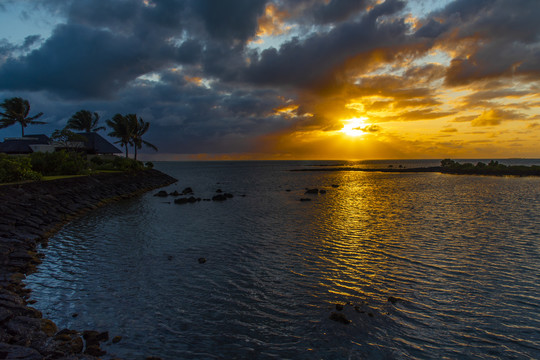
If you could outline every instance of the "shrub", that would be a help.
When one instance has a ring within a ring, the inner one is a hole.
[[[30,158],[26,157],[14,157],[4,154],[0,154],[0,183],[9,182],[13,182],[25,180],[38,180],[42,178],[41,174],[33,170],[31,165]]]
[[[84,155],[76,152],[67,152],[63,150],[61,151],[51,153],[37,152],[30,154],[30,158],[33,169],[45,176],[60,175],[79,175],[88,173],[88,163]]]
[[[93,157],[90,161],[93,170],[108,170],[123,171],[140,170],[144,168],[142,161],[137,161],[133,159],[121,157],[116,157],[113,159],[102,158],[98,157]]]
[[[149,161],[145,163],[145,167],[149,169],[153,169],[154,165],[152,162]]]

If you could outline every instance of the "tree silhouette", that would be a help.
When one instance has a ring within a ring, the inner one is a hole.
[[[137,114],[128,114],[126,116],[130,125],[132,129],[131,141],[134,147],[134,159],[137,160],[137,149],[141,149],[143,144],[146,146],[158,151],[156,146],[142,139],[142,136],[148,131],[150,123],[146,122],[141,118],[137,118]]]
[[[125,153],[127,159],[129,154],[128,145],[132,144],[132,135],[133,127],[128,120],[127,117],[120,114],[115,114],[113,118],[106,121],[106,124],[113,130],[107,135],[120,139],[114,143],[119,143],[122,147],[125,147]]]
[[[9,126],[13,125],[18,122],[21,126],[22,130],[22,135],[24,138],[24,129],[29,125],[41,124],[45,124],[45,122],[35,120],[44,114],[41,112],[31,117],[28,116],[30,111],[30,105],[28,101],[19,97],[13,97],[15,98],[6,99],[0,106],[3,110],[0,114],[2,117],[0,120],[0,128],[5,128]]]
[[[76,130],[87,132],[94,132],[106,129],[102,126],[98,127],[97,125],[99,121],[99,114],[95,112],[93,113],[87,110],[80,110],[73,115],[68,121],[66,128]]]

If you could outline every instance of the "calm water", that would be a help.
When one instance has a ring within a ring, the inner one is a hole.
[[[154,198],[152,193],[101,208],[67,226],[49,241],[44,264],[27,281],[40,310],[62,327],[105,330],[124,337],[120,343],[105,346],[109,353],[128,359],[143,359],[151,354],[167,359],[427,359],[440,358],[519,359],[540,358],[540,178],[458,176],[429,173],[298,172],[287,171],[323,162],[221,162],[212,163],[159,163],[156,167],[180,180],[167,188],[168,192],[191,186],[198,197],[209,198],[219,188],[236,196],[222,203],[209,202],[175,205],[172,198]],[[348,326],[328,319],[337,303],[345,305],[342,312],[351,322]],[[304,195],[305,188],[326,188],[326,195]],[[390,295],[402,299],[394,305],[387,300]],[[407,167],[418,166],[412,162],[392,162]],[[299,198],[311,196],[313,201],[300,203]],[[208,260],[203,265],[197,262],[201,256]],[[387,167],[389,163],[377,162],[376,166]],[[438,165],[438,161],[419,164]]]

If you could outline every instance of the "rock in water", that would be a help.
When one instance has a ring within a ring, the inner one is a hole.
[[[340,313],[332,312],[329,318],[334,321],[339,322],[346,325],[350,324],[351,321],[342,313]]]
[[[390,303],[395,304],[398,302],[400,302],[403,300],[397,297],[391,296],[388,297],[388,302],[392,302]]]
[[[310,189],[306,190],[305,194],[318,194],[319,192],[320,191],[316,188],[312,189]]]
[[[198,259],[198,261],[201,265],[202,264],[206,262],[206,258],[202,257]]]
[[[155,196],[160,197],[167,197],[168,195],[168,193],[166,191],[162,190],[157,193],[153,195]]]

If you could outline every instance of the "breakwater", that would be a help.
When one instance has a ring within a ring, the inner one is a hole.
[[[174,183],[177,180],[156,170],[146,170],[129,173],[103,173],[90,176],[0,186],[0,358],[11,359],[92,359],[103,354],[98,342],[108,340],[108,334],[89,331],[82,333],[68,329],[60,329],[50,320],[43,318],[41,312],[31,307],[30,290],[25,287],[24,278],[35,271],[43,256],[39,251],[39,247],[47,245],[48,238],[70,220],[102,205],[142,194],[148,191]]]

